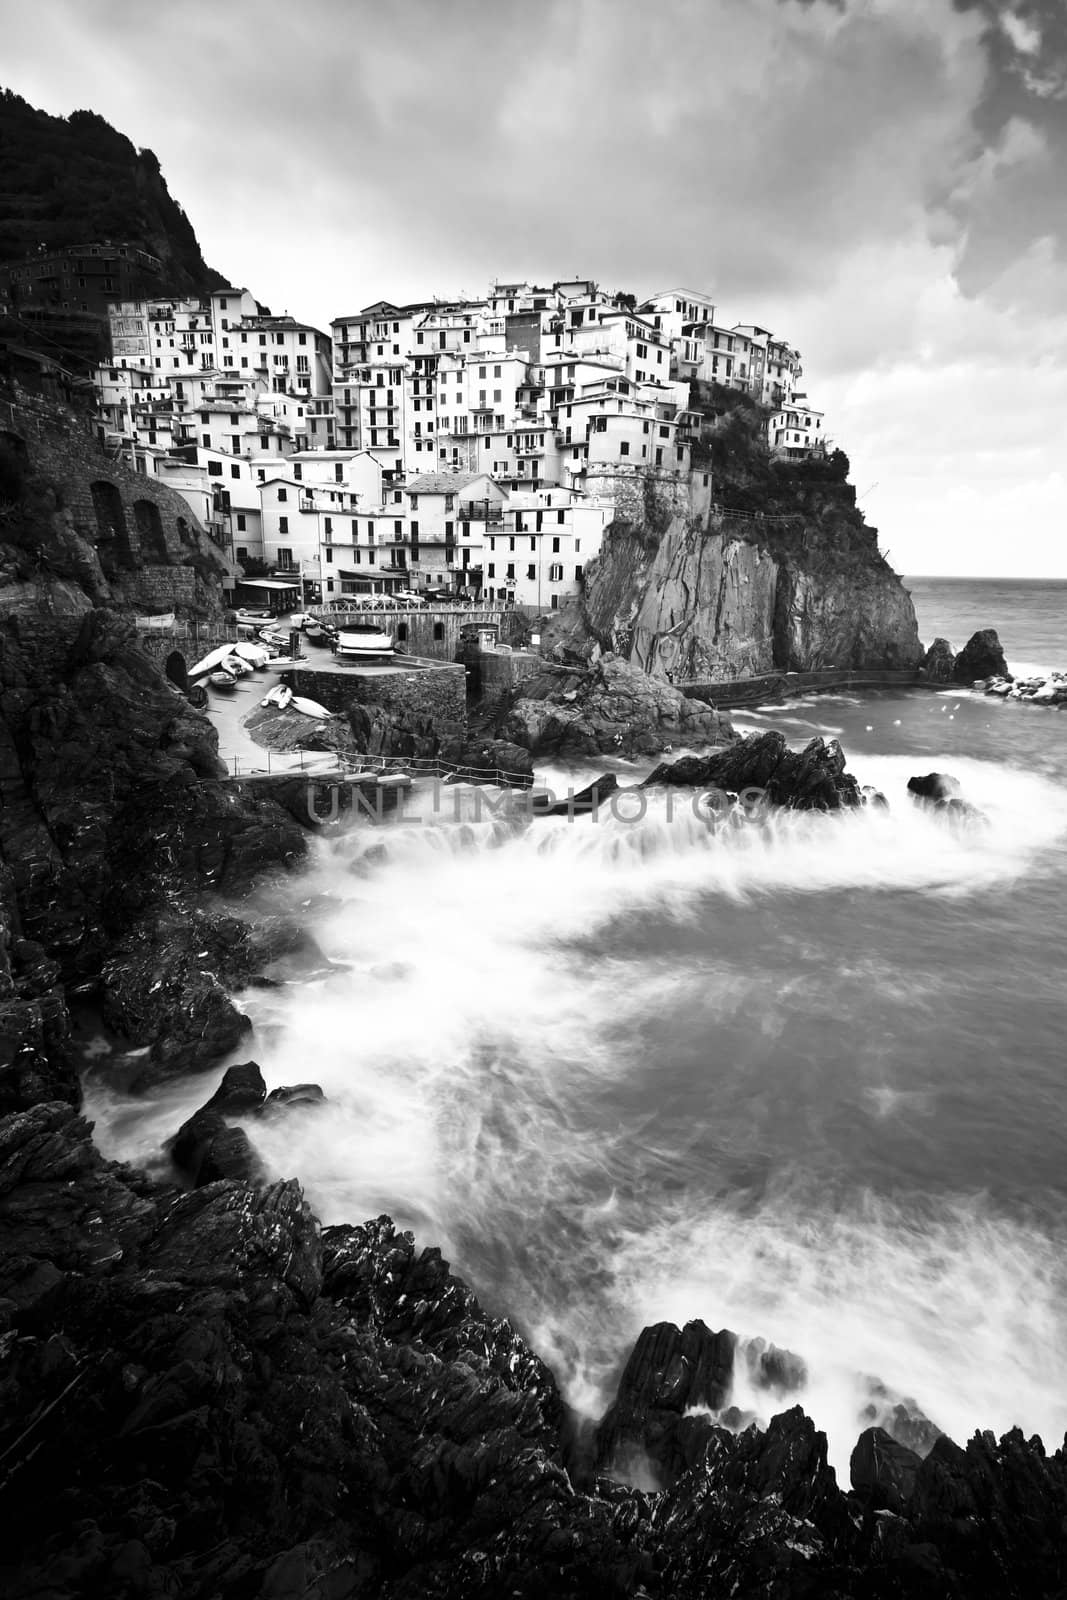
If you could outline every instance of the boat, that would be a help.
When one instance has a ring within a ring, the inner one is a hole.
[[[323,630],[321,625],[316,619],[312,618],[304,623],[303,630],[308,640],[317,641],[321,639]]]
[[[329,710],[317,702],[304,697],[293,695],[288,703],[290,708],[303,714],[318,719],[328,719],[332,714]]]
[[[217,690],[233,690],[236,685],[236,677],[221,668],[208,673],[207,682]]]
[[[206,675],[211,671],[223,666],[226,661],[232,656],[234,647],[231,643],[227,643],[213,649],[199,661],[188,669],[188,678],[192,680]]]
[[[394,641],[392,635],[370,624],[347,626],[337,632],[336,649],[337,657],[372,657],[392,654],[394,650]]]
[[[271,652],[261,644],[257,644],[245,641],[240,641],[233,647],[233,654],[246,661],[254,668],[259,668],[266,665]]]
[[[222,669],[235,677],[241,677],[252,674],[253,669],[252,665],[231,650],[227,656],[220,664]]]
[[[262,707],[273,705],[280,709],[286,709],[294,697],[292,691],[286,684],[279,684],[268,693],[260,702]]]
[[[410,774],[399,772],[397,773],[385,773],[378,776],[377,781],[378,787],[383,788],[411,789],[413,780]]]

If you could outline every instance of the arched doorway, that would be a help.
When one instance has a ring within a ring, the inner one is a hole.
[[[115,576],[121,568],[132,568],[136,565],[130,545],[125,510],[119,490],[113,482],[97,479],[90,487],[97,527],[97,553],[106,576]]]
[[[173,683],[184,693],[188,694],[189,684],[187,666],[184,656],[180,651],[174,650],[167,656],[165,664],[165,674],[169,681]]]
[[[29,465],[25,443],[20,436],[10,431],[0,430],[0,501],[14,502],[21,498]]]
[[[143,498],[135,501],[133,507],[135,524],[140,538],[142,559],[148,564],[168,564],[168,555],[164,531],[159,509],[154,502]]]

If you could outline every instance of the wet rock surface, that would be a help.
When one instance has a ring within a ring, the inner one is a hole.
[[[974,633],[955,659],[953,666],[953,677],[956,683],[969,684],[979,679],[986,679],[993,676],[1006,677],[1010,676],[998,635],[994,629],[983,629]]]
[[[775,731],[750,736],[721,751],[660,764],[644,781],[644,786],[673,785],[712,787],[736,795],[748,790],[761,790],[769,804],[799,809],[834,810],[860,807],[866,802],[857,780],[847,773],[844,753],[836,740],[812,739],[801,752],[790,751],[784,737]]]
[[[942,637],[937,637],[928,648],[919,666],[919,676],[929,682],[950,683],[954,680],[954,669],[956,657],[950,642]]]
[[[736,738],[727,718],[702,701],[688,697],[662,678],[653,678],[616,656],[606,655],[584,671],[551,670],[524,683],[522,696],[513,705],[504,723],[504,737],[536,756],[578,757],[598,754],[631,755],[657,753],[673,745],[724,745]]]
[[[488,1314],[435,1250],[421,1250],[387,1218],[320,1230],[295,1183],[216,1179],[185,1195],[101,1158],[74,1107],[49,1102],[0,1121],[0,1442],[5,1529],[0,1584],[11,1600],[117,1595],[378,1597],[389,1600],[476,1595],[823,1596],[1019,1597],[1061,1593],[1067,1462],[1016,1433],[977,1436],[964,1449],[941,1437],[924,1458],[873,1427],[858,1440],[848,1490],[827,1465],[824,1438],[797,1405],[737,1433],[705,1414],[729,1400],[736,1341],[699,1323],[650,1327],[637,1342],[597,1439],[601,1455],[627,1442],[657,1457],[666,1486],[653,1492],[567,1471],[567,1419],[552,1375],[507,1322]],[[743,1357],[777,1395],[804,1379],[797,1357],[754,1344]],[[244,1106],[258,1088],[244,1066],[219,1103]]]

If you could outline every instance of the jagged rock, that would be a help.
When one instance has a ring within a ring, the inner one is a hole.
[[[807,1365],[801,1357],[790,1351],[781,1349],[759,1338],[748,1341],[744,1348],[745,1363],[755,1387],[769,1390],[778,1395],[799,1392],[807,1383]]]
[[[642,1595],[659,1600],[701,1600],[717,1592],[761,1596],[936,1596],[938,1600],[1027,1600],[1062,1588],[1062,1530],[1067,1512],[1067,1460],[1018,1434],[976,1436],[964,1450],[941,1438],[920,1465],[875,1429],[863,1436],[847,1497],[827,1465],[824,1438],[798,1407],[737,1434],[687,1407],[715,1409],[727,1397],[734,1340],[695,1324],[645,1330],[620,1389],[639,1428],[662,1421],[670,1448],[655,1470],[669,1485],[656,1497],[599,1479],[577,1487],[562,1469],[564,1412],[551,1374],[506,1322],[489,1316],[435,1250],[421,1250],[387,1219],[320,1231],[294,1183],[260,1190],[222,1178],[184,1196],[100,1157],[85,1121],[63,1104],[42,1105],[0,1121],[0,1328],[0,1444],[7,1479],[0,1589],[14,1600],[106,1594],[257,1595],[449,1600],[460,1594]],[[750,1354],[780,1386],[799,1377],[793,1359],[752,1342]]]
[[[728,719],[706,703],[688,697],[662,679],[650,677],[617,657],[606,654],[585,672],[547,671],[523,683],[523,695],[511,709],[504,726],[505,737],[536,755],[584,756],[606,753],[625,757],[660,752],[674,743],[723,745],[735,738]]]
[[[237,1113],[257,1110],[265,1101],[267,1093],[261,1069],[254,1060],[228,1067],[218,1087],[206,1105],[222,1113]]]
[[[912,776],[907,783],[908,792],[921,802],[940,803],[960,795],[961,789],[959,781],[951,775],[939,773],[931,773],[924,776]]]
[[[279,1111],[295,1105],[317,1105],[326,1103],[326,1097],[320,1085],[313,1083],[304,1083],[295,1085],[278,1087],[267,1095],[262,1107],[263,1114]]]
[[[475,773],[502,771],[512,774],[533,775],[533,766],[530,751],[521,745],[506,739],[487,738],[480,740],[452,739],[443,741],[439,752],[442,758],[459,765],[474,769]],[[475,777],[465,774],[466,781],[480,781]],[[490,775],[484,781],[494,781]]]
[[[226,981],[240,971],[250,942],[243,926],[232,919],[176,918],[166,913],[145,918],[117,943],[103,969],[103,1017],[108,1026],[125,1035],[138,1047],[150,1047],[129,1087],[139,1093],[183,1072],[207,1069],[237,1046],[252,1024],[230,999]]]
[[[619,790],[618,778],[613,774],[604,774],[583,789],[564,799],[555,800],[548,794],[533,794],[530,798],[529,805],[532,814],[541,816],[586,815],[597,809]]]
[[[596,1460],[601,1469],[626,1470],[627,1458],[639,1453],[648,1457],[668,1483],[695,1458],[706,1439],[710,1424],[706,1418],[684,1417],[688,1409],[718,1412],[726,1404],[732,1381],[736,1335],[726,1330],[713,1334],[701,1320],[694,1320],[681,1329],[667,1322],[643,1329],[621,1376],[615,1400],[596,1432]]]
[[[873,1427],[861,1434],[850,1460],[850,1477],[853,1488],[863,1496],[872,1509],[885,1509],[902,1514],[910,1498],[921,1461],[920,1456],[892,1437],[883,1428]]]
[[[643,781],[645,786],[664,784],[709,787],[738,795],[747,790],[760,790],[769,804],[801,809],[833,810],[857,807],[864,802],[858,782],[845,770],[845,758],[838,741],[815,738],[800,752],[790,751],[783,736],[773,731],[749,736],[726,750],[661,764]]]
[[[909,778],[908,791],[917,803],[934,811],[953,828],[964,829],[986,822],[985,813],[961,797],[959,780],[947,774],[931,773],[924,776]]]
[[[919,676],[931,682],[952,683],[956,656],[949,641],[938,636],[927,650],[919,666]]]
[[[1011,678],[997,632],[992,629],[983,629],[973,634],[956,658],[953,667],[953,678],[956,683],[969,684],[979,679],[987,679],[992,677]]]

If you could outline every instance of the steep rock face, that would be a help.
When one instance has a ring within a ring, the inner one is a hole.
[[[579,619],[571,618],[571,635],[584,629],[603,649],[615,651],[644,671],[681,680],[716,680],[780,670],[798,671],[828,667],[906,668],[918,665],[922,655],[911,599],[878,553],[874,532],[848,523],[787,524],[787,531],[765,534],[757,521],[741,523],[720,516],[705,529],[699,521],[675,516],[660,535],[644,526],[616,524],[607,535],[601,555],[589,566]]]

